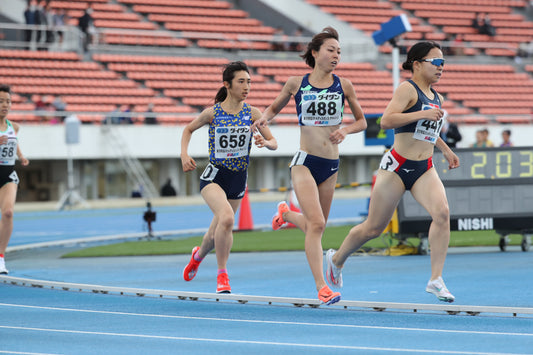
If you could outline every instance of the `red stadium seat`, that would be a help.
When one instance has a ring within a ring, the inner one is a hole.
[[[189,123],[204,106],[212,105],[215,92],[221,85],[221,72],[229,60],[220,55],[209,57],[170,55],[131,55],[94,53],[87,62],[76,53],[58,53],[42,51],[0,50],[0,78],[12,86],[19,100],[14,106],[17,110],[32,107],[32,95],[62,95],[70,111],[107,112],[117,105],[134,104],[136,113],[144,111],[150,102],[156,105],[154,111],[164,114],[176,112],[176,116],[161,115],[160,123]],[[274,28],[265,25],[228,1],[142,0],[78,0],[74,1],[52,0],[49,5],[57,9],[66,9],[70,15],[80,16],[89,4],[93,7],[96,27],[116,29],[101,32],[100,43],[124,46],[156,46],[177,48],[191,47],[222,50],[270,50]],[[369,34],[383,22],[401,13],[407,13],[414,31],[403,36],[404,40],[447,40],[449,34],[458,33],[465,35],[464,55],[488,55],[498,57],[513,57],[519,44],[533,39],[533,24],[512,9],[525,6],[524,0],[485,0],[482,6],[478,0],[436,0],[431,3],[421,0],[366,1],[362,0],[306,0]],[[533,93],[533,66],[525,67],[526,72],[518,73],[514,65],[468,64],[450,63],[445,65],[445,75],[435,87],[446,99],[443,106],[451,116],[465,115],[464,123],[500,122],[505,123],[525,123],[531,114],[530,98]],[[390,64],[386,70],[377,69],[373,63],[349,63],[341,62],[335,73],[351,81],[365,112],[383,112],[392,94],[392,78]],[[262,109],[270,105],[290,76],[311,71],[302,60],[246,59],[251,69],[252,91],[247,102]],[[495,37],[477,34],[470,25],[475,12],[488,12],[498,31]],[[292,99],[282,112],[291,115],[291,119],[281,118],[278,123],[286,121],[295,124],[295,105]],[[86,122],[100,122],[102,114],[86,116]],[[148,31],[127,33],[121,29],[144,29]],[[390,45],[380,47],[382,53],[390,52]],[[402,79],[410,75],[402,71]],[[348,104],[345,112],[350,115]]]
[[[518,115],[516,116],[496,116],[496,122],[506,124],[531,124],[533,120],[531,115]]]

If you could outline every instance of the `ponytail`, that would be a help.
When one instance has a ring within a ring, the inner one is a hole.
[[[227,95],[227,90],[225,86],[224,86],[220,88],[217,93],[214,100],[215,104],[222,102],[226,99]]]

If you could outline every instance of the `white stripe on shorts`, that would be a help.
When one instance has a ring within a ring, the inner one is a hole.
[[[305,161],[307,154],[308,153],[300,150],[298,150],[296,154],[294,156],[289,167],[291,167],[297,165],[303,165]]]

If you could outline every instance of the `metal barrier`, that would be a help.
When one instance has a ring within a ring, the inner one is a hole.
[[[74,292],[83,292],[129,296],[164,298],[193,301],[204,300],[220,302],[225,301],[234,301],[241,304],[252,303],[266,304],[270,306],[277,305],[292,305],[296,307],[308,306],[313,308],[317,308],[323,305],[320,300],[303,298],[229,294],[206,293],[138,288],[119,287],[85,284],[51,281],[5,276],[0,275],[0,280],[5,284],[38,288],[46,288]],[[326,308],[339,309],[337,308],[371,310],[382,312],[388,310],[399,310],[417,313],[424,312],[443,312],[450,315],[456,315],[462,312],[473,316],[486,313],[512,315],[514,317],[520,316],[529,318],[533,317],[533,308],[519,307],[480,306],[464,305],[449,305],[379,302],[342,300]]]

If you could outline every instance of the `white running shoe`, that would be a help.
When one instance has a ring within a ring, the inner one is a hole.
[[[441,276],[435,280],[430,280],[427,285],[426,290],[426,292],[434,294],[441,301],[450,303],[454,302],[455,298],[449,291],[446,286]]]
[[[326,266],[327,264],[326,273],[326,279],[333,287],[338,288],[342,288],[343,284],[342,275],[342,268],[337,268],[333,263],[332,259],[334,254],[337,251],[333,249],[329,249],[326,253]]]
[[[8,272],[8,271],[5,266],[5,261],[3,257],[0,257],[0,274],[6,274],[7,276]]]

